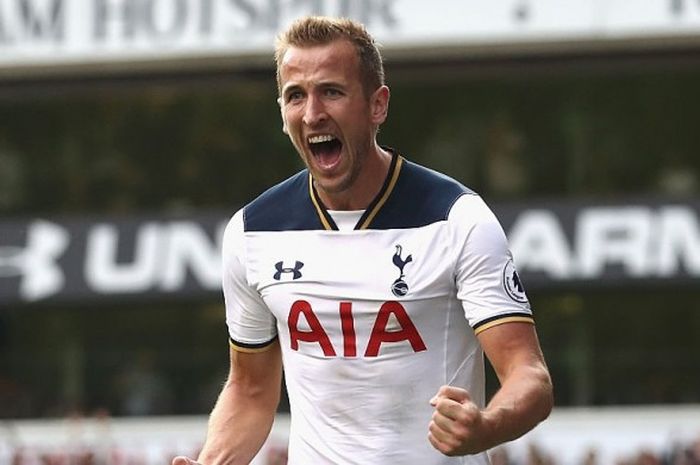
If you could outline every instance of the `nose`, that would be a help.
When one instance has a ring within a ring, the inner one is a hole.
[[[312,127],[324,122],[327,118],[327,114],[322,100],[318,97],[313,95],[308,95],[306,101],[305,109],[303,117],[303,123],[308,126]]]

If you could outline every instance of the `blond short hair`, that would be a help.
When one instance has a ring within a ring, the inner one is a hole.
[[[301,48],[328,44],[338,40],[347,40],[354,46],[358,54],[360,76],[365,94],[368,96],[385,83],[383,64],[382,58],[376,42],[363,25],[350,19],[311,16],[298,19],[292,23],[289,28],[278,36],[275,46],[275,57],[278,92],[281,92],[280,64],[287,50],[291,47],[297,47]]]

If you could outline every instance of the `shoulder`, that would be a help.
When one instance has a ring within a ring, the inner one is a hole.
[[[402,176],[404,195],[408,196],[412,201],[416,202],[434,204],[444,210],[445,216],[449,213],[450,208],[458,199],[464,195],[474,195],[476,193],[451,177],[439,172],[410,161],[405,161],[405,175]]]
[[[465,195],[456,200],[449,213],[449,220],[456,223],[467,224],[498,223],[498,219],[482,197],[474,193],[471,195]]]
[[[477,196],[473,191],[451,177],[413,162],[403,159],[400,173],[386,205],[372,227],[397,227],[406,228],[423,226],[448,219],[451,211],[460,198],[467,196]]]
[[[235,257],[243,254],[244,249],[243,245],[244,241],[243,214],[243,209],[240,209],[231,217],[226,226],[223,233],[222,248],[222,254],[225,268],[229,263]]]
[[[317,229],[321,226],[318,217],[311,201],[309,190],[309,176],[307,170],[302,170],[284,181],[268,189],[243,208],[242,219],[245,232],[258,231],[275,231],[294,230]]]
[[[470,256],[486,256],[491,255],[495,257],[510,256],[508,249],[508,241],[504,231],[497,217],[482,198],[477,195],[460,197],[451,210],[448,221],[456,241],[468,245],[463,251]]]

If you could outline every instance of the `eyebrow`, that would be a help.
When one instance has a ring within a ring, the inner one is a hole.
[[[343,89],[345,89],[347,86],[337,81],[325,81],[327,82],[322,82],[317,86],[323,89],[331,87]]]
[[[313,87],[321,87],[319,88],[333,87],[346,88],[348,84],[345,84],[338,80],[327,80],[313,83]],[[293,90],[301,89],[303,90],[299,84],[292,84],[287,87],[283,86],[282,91],[283,93],[288,91],[288,89],[295,89]]]

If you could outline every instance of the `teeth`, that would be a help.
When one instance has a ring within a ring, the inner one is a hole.
[[[329,135],[315,135],[317,136],[312,136],[308,138],[308,142],[313,144],[314,143],[318,143],[327,142],[331,141],[335,139],[333,136]]]

